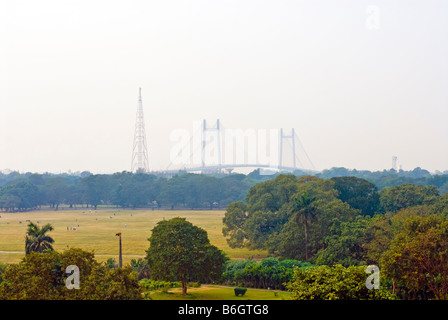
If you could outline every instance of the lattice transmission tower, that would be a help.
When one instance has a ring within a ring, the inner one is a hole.
[[[144,173],[149,172],[148,149],[147,148],[145,128],[143,109],[142,99],[141,92],[141,88],[139,88],[139,95],[135,127],[134,139],[132,155],[131,170],[133,172],[142,172]]]

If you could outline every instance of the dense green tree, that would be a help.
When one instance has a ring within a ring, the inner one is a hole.
[[[55,176],[49,178],[45,180],[45,183],[43,187],[45,195],[46,201],[57,211],[60,204],[65,202],[68,197],[69,185],[66,180],[66,179],[60,176]]]
[[[8,265],[3,263],[0,263],[0,286],[3,281],[3,277],[2,276],[6,269]]]
[[[245,223],[247,219],[247,206],[241,201],[237,201],[239,202],[232,203],[228,205],[223,221],[224,226],[222,230],[224,236],[228,236],[227,242],[231,248],[243,247],[247,238],[246,232],[244,229]]]
[[[313,202],[315,219],[308,226],[308,259],[314,263],[316,253],[325,248],[330,244],[335,233],[341,235],[341,225],[356,218],[359,212],[340,200],[335,198],[331,201],[321,200],[316,200]],[[281,257],[298,260],[305,260],[306,256],[305,239],[305,229],[303,224],[297,223],[296,217],[292,216],[279,232],[271,235],[267,244],[269,251],[273,254]]]
[[[303,224],[304,228],[304,234],[305,256],[305,261],[308,261],[309,257],[308,250],[308,234],[309,236],[308,227],[309,223],[316,219],[316,208],[313,204],[315,198],[309,196],[308,192],[305,192],[299,196],[301,197],[294,198],[293,200],[295,219],[296,223]]]
[[[0,300],[10,299],[15,300],[123,300],[129,299],[137,300],[142,298],[141,290],[138,284],[137,274],[129,267],[124,268],[110,269],[95,260],[93,253],[84,251],[80,249],[73,248],[61,253],[55,251],[40,253],[33,252],[25,256],[19,264],[10,264],[2,275],[3,281],[0,286]],[[69,275],[65,271],[70,264],[78,266],[80,273],[80,288],[69,290],[66,286],[66,280]]]
[[[5,210],[8,211],[12,212],[16,209],[14,208],[19,208],[21,201],[21,199],[17,196],[10,194],[6,193],[2,193],[4,194],[0,194],[0,208]]]
[[[86,203],[92,206],[96,209],[99,204],[105,203],[108,199],[107,200],[108,189],[110,189],[110,185],[107,182],[107,175],[90,175],[81,181],[81,187],[83,191],[83,196],[85,203]]]
[[[356,266],[344,267],[339,264],[334,266],[319,266],[307,268],[296,268],[293,275],[293,280],[287,286],[292,293],[292,299],[297,300],[375,300],[392,299],[395,297],[386,290],[381,288],[369,290],[366,286],[367,275],[365,266]]]
[[[73,185],[68,185],[67,188],[65,198],[65,203],[69,205],[70,208],[72,208],[78,204],[83,204],[82,197],[82,192],[79,184],[71,184]]]
[[[432,214],[436,214],[443,218],[444,217],[443,212],[439,211],[443,206],[438,200],[437,203],[433,205],[422,205],[404,208],[396,212],[388,212],[383,215],[377,215],[372,218],[364,234],[361,244],[364,254],[364,261],[369,264],[373,264],[378,265],[381,257],[389,248],[394,238],[402,231],[407,220],[416,217],[427,217]]]
[[[310,176],[302,177],[297,179],[292,175],[278,175],[275,179],[257,184],[250,189],[246,198],[247,204],[239,203],[236,205],[229,205],[225,214],[223,232],[225,236],[229,236],[228,243],[233,247],[240,247],[245,246],[251,249],[267,248],[268,240],[275,234],[280,233],[283,227],[295,213],[294,208],[297,205],[295,199],[306,193],[313,198],[319,198],[320,201],[329,201],[335,198],[337,191],[332,188],[334,183],[329,180],[325,180]]]
[[[365,257],[366,251],[364,247],[365,235],[368,228],[370,227],[371,221],[370,217],[368,217],[358,215],[352,220],[339,223],[335,223],[330,226],[329,234],[324,239],[325,247],[318,251],[314,259],[315,263],[319,265],[329,265],[340,264],[346,267],[353,265],[365,264]]]
[[[362,214],[371,216],[375,214],[379,207],[379,194],[376,186],[367,180],[355,177],[335,177],[330,179],[335,182],[334,187],[339,193],[338,198],[347,203],[353,208],[361,210]]]
[[[437,215],[431,215],[426,217],[416,216],[408,218],[405,222],[402,229],[396,234],[389,248],[381,257],[380,264],[385,275],[392,280],[394,289],[401,297],[414,299],[421,298],[426,299],[430,298],[441,299],[448,299],[448,221]]]
[[[249,259],[245,260],[237,260],[226,263],[226,268],[223,275],[224,284],[235,285],[244,287],[273,289],[285,289],[285,283],[286,283],[292,280],[292,276],[295,267],[306,268],[312,266],[308,263],[294,260],[278,260],[280,259],[270,257],[262,259],[259,261]]]
[[[2,208],[12,212],[16,209],[20,211],[32,209],[37,207],[40,201],[39,196],[38,188],[34,185],[27,181],[22,181],[14,181],[4,187],[0,189],[0,205]]]
[[[141,288],[138,283],[138,275],[129,265],[121,268],[112,269],[101,266],[92,269],[92,272],[88,275],[81,293],[81,298],[87,300],[142,300],[142,295]]]
[[[284,210],[275,213],[269,212],[257,211],[250,214],[246,220],[243,227],[244,233],[246,237],[245,247],[252,249],[261,249],[266,247],[266,244],[270,236],[274,233],[280,231],[283,226],[285,222],[285,214]]]
[[[341,167],[334,167],[332,168],[323,170],[318,176],[318,177],[327,179],[336,177],[355,176],[357,172],[354,170],[352,171],[348,169]]]
[[[316,252],[328,245],[326,238],[329,234],[329,230],[337,224],[352,220],[360,212],[337,198],[338,192],[333,187],[335,182],[311,176],[304,176],[297,179],[293,176],[279,175],[275,179],[255,185],[249,191],[247,198],[247,205],[241,202],[230,204],[227,209],[223,221],[224,225],[223,234],[228,237],[227,241],[231,247],[247,247],[251,249],[268,248],[271,254],[293,259],[307,260],[314,256]]]
[[[185,186],[181,182],[182,180],[177,176],[172,177],[174,178],[168,179],[164,179],[164,183],[161,184],[160,192],[157,199],[160,203],[165,204],[169,204],[172,210],[177,206],[185,204]]]
[[[426,204],[430,204],[435,203],[439,194],[437,188],[434,186],[424,186],[409,184],[404,184],[381,190],[380,195],[380,200],[381,208],[386,212],[388,211],[395,212],[401,209],[413,206]]]
[[[437,198],[437,202],[436,200],[433,205],[428,208],[429,210],[429,214],[436,214],[448,219],[448,193]]]
[[[297,179],[297,190],[293,197],[294,198],[300,197],[301,194],[307,193],[309,197],[316,199],[322,202],[326,202],[331,201],[337,198],[338,192],[334,187],[334,182],[329,179],[324,179],[318,178],[314,176],[304,176]]]
[[[158,222],[152,231],[151,237],[149,238],[150,246],[147,252],[147,257],[148,265],[151,270],[151,277],[157,280],[174,281],[180,281],[182,285],[182,294],[187,294],[187,282],[206,278],[211,280],[216,276],[222,273],[226,259],[224,253],[210,244],[206,231],[199,227],[195,226],[183,218],[175,218]]]
[[[111,184],[115,184],[116,186],[112,192],[111,196],[107,197],[111,199],[111,203],[124,207],[130,207],[134,208],[141,207],[148,207],[150,202],[155,199],[153,188],[154,182],[156,178],[154,175],[142,174],[133,174],[129,172],[125,172],[113,175]]]
[[[205,249],[203,255],[198,262],[201,267],[201,272],[191,277],[191,280],[201,283],[213,283],[221,281],[223,272],[224,272],[225,264],[229,259],[222,250],[219,249],[215,246],[209,244],[205,246]]]
[[[247,193],[246,198],[248,209],[249,212],[262,211],[276,212],[286,203],[288,203],[296,192],[297,184],[296,182],[297,178],[293,175],[277,175],[274,179],[260,183],[252,187]]]
[[[249,178],[245,175],[241,174],[233,174],[227,175],[215,181],[221,188],[219,193],[221,197],[220,204],[225,205],[240,200],[244,199],[248,191],[255,183]]]
[[[370,224],[366,228],[361,244],[364,252],[364,261],[368,264],[378,265],[382,254],[386,251],[389,246],[394,234],[392,226],[392,220],[387,216],[381,215],[377,215],[371,219]]]

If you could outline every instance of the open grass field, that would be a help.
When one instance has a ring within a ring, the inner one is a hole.
[[[240,297],[235,296],[233,288],[228,288],[217,286],[207,285],[203,285],[199,288],[188,288],[186,296],[182,296],[180,288],[171,289],[166,292],[159,291],[151,292],[150,297],[154,300],[287,300],[291,297],[289,292],[282,292],[269,290],[253,289],[249,288],[243,297],[239,296]]]
[[[226,240],[222,234],[222,219],[225,211],[214,211],[144,210],[103,209],[99,210],[64,210],[54,211],[37,211],[17,213],[6,213],[0,212],[0,263],[18,263],[24,255],[24,247],[27,224],[26,220],[39,221],[39,226],[48,223],[53,224],[54,230],[48,234],[55,240],[54,249],[61,251],[70,247],[75,247],[91,251],[93,250],[98,261],[104,261],[112,257],[118,259],[118,238],[115,234],[122,231],[123,259],[124,264],[129,263],[130,259],[144,257],[149,246],[149,239],[152,229],[158,221],[175,217],[183,217],[192,223],[205,229],[212,244],[225,251],[231,259],[244,259],[250,257],[258,259],[266,256],[266,252],[262,250],[253,251],[246,249],[233,249],[228,246]],[[76,226],[76,231],[69,229]]]

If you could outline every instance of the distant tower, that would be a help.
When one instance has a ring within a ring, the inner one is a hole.
[[[398,160],[397,156],[393,156],[392,159],[392,169],[396,171],[398,171],[398,167],[397,163],[398,165],[397,160]]]
[[[143,110],[142,100],[141,93],[141,88],[139,88],[139,97],[136,118],[135,130],[133,147],[131,167],[131,172],[149,172],[148,149],[147,149],[145,128]]]
[[[315,167],[308,155],[305,149],[297,135],[293,127],[291,131],[291,135],[286,135],[282,127],[280,130],[280,137],[279,160],[279,166],[282,167],[283,165],[283,156],[285,148],[284,149],[285,140],[288,144],[291,142],[290,144],[292,152],[292,163],[293,169],[307,169],[304,165],[300,159],[306,159],[309,166],[308,169],[311,169],[315,170]],[[299,152],[302,155],[299,158]],[[296,166],[298,161],[298,165],[301,167]]]
[[[217,132],[217,140],[218,162],[218,171],[222,170],[221,169],[222,164],[221,149],[221,130],[220,121],[218,118],[216,123],[216,127],[207,127],[207,124],[205,119],[203,120],[202,133],[202,168],[205,168],[205,155],[207,140],[206,133],[209,131],[213,132]]]
[[[280,145],[279,162],[279,166],[282,166],[283,164],[283,149],[284,151],[283,145],[283,141],[289,139],[291,139],[292,148],[292,152],[293,168],[296,169],[296,154],[295,141],[295,137],[294,128],[292,128],[292,132],[291,135],[285,135],[283,132],[283,128],[281,128],[280,131]]]

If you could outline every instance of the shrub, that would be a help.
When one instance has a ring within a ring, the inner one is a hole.
[[[296,268],[292,280],[286,287],[292,292],[291,296],[293,300],[381,300],[394,299],[394,296],[384,289],[372,290],[367,289],[365,284],[367,276],[365,270],[366,266],[357,266],[343,267],[342,265],[328,266],[324,265],[304,269]]]
[[[93,252],[89,252],[74,248],[62,252],[50,251],[42,253],[32,252],[24,257],[20,263],[11,265],[1,274],[2,282],[0,286],[0,301],[4,299],[13,300],[137,300],[142,299],[142,291],[138,283],[137,274],[128,266],[121,268],[111,269],[95,260]],[[66,283],[67,277],[66,268],[71,265],[77,265],[81,273],[81,284],[79,290],[67,290]]]
[[[235,295],[236,296],[240,296],[240,294],[242,298],[243,297],[247,290],[247,288],[236,288],[234,289]]]
[[[201,283],[199,282],[188,282],[188,287],[197,288],[201,287]]]
[[[165,291],[169,289],[170,288],[177,288],[181,286],[180,282],[171,282],[154,280],[148,279],[146,278],[139,281],[139,285],[145,289],[149,291],[153,291],[160,290]]]
[[[223,274],[224,284],[233,285],[241,287],[262,288],[280,289],[281,290],[286,289],[284,284],[292,280],[292,277],[295,267],[297,267],[305,269],[311,267],[312,265],[308,263],[294,260],[280,260],[276,258],[265,258],[260,261],[251,260],[233,261],[227,263],[225,271]]]
[[[5,271],[8,265],[6,264],[0,263],[0,284],[2,283],[3,279],[2,280],[2,275]]]

